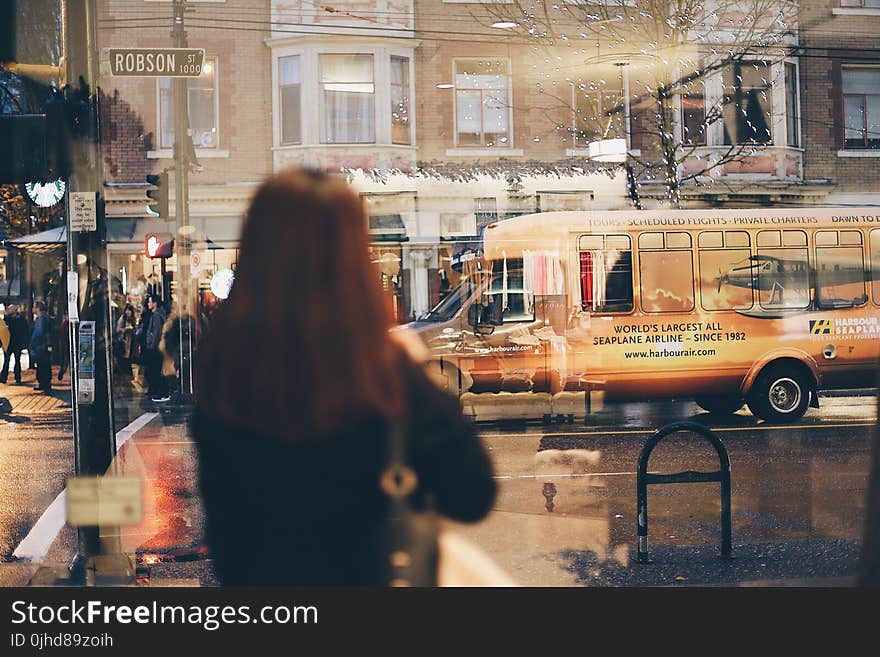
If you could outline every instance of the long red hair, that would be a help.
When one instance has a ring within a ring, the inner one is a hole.
[[[247,213],[240,242],[240,256],[232,291],[211,322],[199,352],[196,379],[198,405],[204,411],[234,423],[287,439],[303,432],[330,432],[361,414],[378,414],[390,419],[400,414],[404,405],[399,369],[403,353],[389,337],[390,318],[386,310],[378,275],[368,256],[367,220],[362,200],[346,183],[319,172],[297,169],[272,176],[258,188]]]

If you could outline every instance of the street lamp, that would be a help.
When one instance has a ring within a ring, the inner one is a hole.
[[[628,158],[627,142],[625,138],[606,139],[590,142],[588,146],[588,157],[593,161],[607,163],[619,163],[623,165],[626,174],[627,194],[637,209],[643,209],[636,182],[633,168]]]
[[[622,138],[617,138],[613,139],[604,139],[588,143],[588,156],[591,160],[601,162],[613,162],[622,163],[626,161],[627,157],[627,148],[626,139]]]

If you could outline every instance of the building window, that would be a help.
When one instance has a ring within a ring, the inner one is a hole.
[[[724,92],[723,106],[724,129],[724,145],[755,144],[772,144],[771,120],[772,112],[772,84],[769,64],[755,62],[739,62],[724,70],[722,77]]]
[[[455,61],[455,100],[456,108],[455,117],[457,145],[467,147],[507,148],[512,146],[509,99],[510,87],[509,65],[507,60],[472,59]]]
[[[375,143],[375,111],[374,102],[375,90],[373,68],[373,56],[368,54],[325,54],[320,56],[322,136],[321,143]]]
[[[281,58],[279,62],[280,95],[281,115],[281,144],[295,144],[301,142],[301,79],[300,55]]]
[[[494,197],[482,197],[474,199],[474,213],[477,230],[489,224],[494,223],[499,220],[497,205],[497,199]]]
[[[409,109],[409,58],[393,56],[390,58],[391,74],[391,121],[392,143],[407,145],[411,144],[411,135]]]
[[[842,79],[844,110],[844,147],[850,149],[880,149],[880,68],[843,68]]]
[[[706,119],[706,110],[705,97],[702,91],[685,93],[681,97],[682,144],[690,146],[707,145]]]
[[[206,58],[201,75],[195,78],[186,78],[190,130],[195,148],[214,148],[218,146],[217,63],[216,59]],[[174,84],[172,78],[160,78],[159,83],[160,109],[160,148],[172,148],[175,140]]]
[[[785,63],[785,83],[786,105],[787,143],[790,147],[800,147],[799,130],[799,93],[797,69],[796,65],[792,63]]]
[[[574,138],[577,144],[584,146],[593,141],[627,137],[625,95],[622,80],[610,80],[606,82],[582,82],[573,86],[574,99],[573,106],[575,111]]]

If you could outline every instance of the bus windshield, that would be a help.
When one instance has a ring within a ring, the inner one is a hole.
[[[467,293],[467,288],[464,279],[454,288],[431,310],[419,318],[419,321],[442,322],[450,320],[457,314],[461,307]]]

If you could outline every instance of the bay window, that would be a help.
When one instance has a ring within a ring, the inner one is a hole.
[[[372,54],[321,54],[320,59],[321,113],[321,142],[330,144],[335,143],[375,143],[375,91]]]

